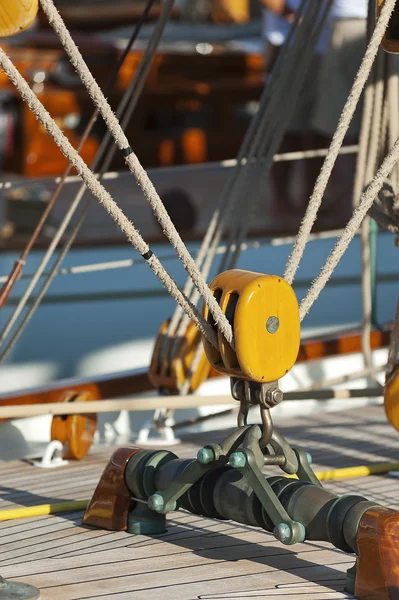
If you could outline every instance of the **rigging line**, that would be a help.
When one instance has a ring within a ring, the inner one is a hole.
[[[276,109],[279,117],[273,130],[271,130],[267,111],[265,111],[263,120],[252,141],[252,151],[254,156],[263,154],[268,146],[265,161],[269,169],[273,161],[273,156],[279,145],[285,129],[289,120],[289,115],[293,110],[292,103],[285,99],[299,92],[302,85],[316,45],[331,6],[331,2],[328,3],[322,13],[320,3],[314,2],[306,13],[301,23],[301,27],[298,32],[291,49],[291,54],[287,53],[285,63],[292,59],[292,64],[283,69],[284,77],[280,77],[280,86],[274,90],[273,99],[268,108],[272,115]],[[240,255],[240,244],[244,240],[248,230],[238,226],[238,231],[232,231],[228,240],[227,247],[219,271],[233,268]],[[237,202],[246,185],[254,167],[259,170],[259,162],[254,161],[254,164],[247,162],[247,168],[243,170],[242,177],[237,178],[235,187],[231,191],[233,197],[230,201]],[[257,197],[254,189],[252,185],[246,191],[247,196],[253,200],[245,203],[245,208],[241,211],[244,221],[251,221],[251,215],[254,211]],[[176,340],[171,349],[172,353],[178,347],[179,341],[187,326],[187,319],[183,316],[177,332]],[[201,360],[201,347],[197,347],[191,368],[193,373]],[[296,49],[305,41],[307,48],[306,52],[300,54],[302,61],[298,65]],[[207,278],[215,254],[205,261],[203,269],[204,274]],[[183,393],[189,389],[189,373],[182,388]],[[312,43],[308,44],[309,34],[308,30],[312,30],[315,22],[319,22],[310,38]],[[190,298],[196,306],[199,299],[198,294]],[[290,66],[293,70],[293,84],[289,71]],[[231,262],[226,265],[229,256]],[[233,240],[237,241],[233,247]],[[250,216],[246,215],[249,209]],[[263,171],[263,165],[260,166]]]
[[[116,270],[144,265],[146,261],[140,259],[122,259],[118,260],[84,264],[71,267],[65,267],[57,270],[56,275],[60,276],[85,274],[110,270]],[[279,237],[243,242],[241,248],[243,252],[253,249],[259,249],[266,246],[280,246],[292,244],[295,240],[295,236]],[[309,241],[330,239],[339,237],[342,233],[344,229],[333,230],[311,234]],[[160,262],[175,261],[179,259],[174,252],[173,254],[166,254],[159,257]],[[34,273],[22,274],[18,281],[31,279]],[[217,250],[218,255],[223,254],[226,249],[226,245],[220,245]],[[4,283],[8,279],[8,275],[0,276],[0,283]],[[42,277],[49,277],[49,271],[41,274]]]
[[[9,276],[0,292],[0,310],[4,305],[15,283],[21,275],[26,259],[35,243],[72,169],[69,163],[44,210],[29,240],[20,257],[14,264]],[[117,79],[119,72],[135,41],[136,40],[142,25],[148,14],[155,0],[148,0],[146,5],[137,23],[125,49],[119,58],[104,92],[107,97]],[[79,153],[88,138],[99,115],[99,111],[96,107],[87,125],[79,142],[77,149]]]
[[[322,149],[289,152],[274,154],[273,162],[285,162],[305,160],[327,156],[328,148]],[[207,166],[219,166],[222,168],[234,168],[237,163],[237,159],[229,159],[218,162],[202,163],[191,165],[194,170],[198,169],[198,171]],[[25,184],[32,184],[32,178],[22,178],[9,181],[0,182],[0,190],[9,189],[16,186],[21,186]],[[103,174],[103,179],[116,180],[125,174],[125,171],[108,171]],[[343,155],[354,154],[358,153],[359,145],[346,145],[341,148],[340,153]],[[38,183],[49,184],[54,183],[59,184],[63,176],[56,176],[58,177],[44,178],[33,182],[34,184]],[[67,177],[65,183],[67,184],[81,181],[81,177],[73,175]],[[148,0],[154,2],[157,0]],[[160,168],[165,169],[165,167]]]
[[[345,252],[367,213],[383,186],[385,179],[389,176],[399,159],[399,137],[382,163],[376,175],[363,194],[360,201],[337,243],[327,259],[318,276],[310,288],[307,294],[300,304],[300,317],[302,321],[317,298],[334,271],[338,263]]]
[[[263,118],[274,88],[275,82],[282,75],[277,67],[283,60],[289,48],[289,42],[292,38],[297,27],[305,6],[308,0],[302,0],[288,35],[287,43],[277,58],[276,68],[272,71],[270,84],[265,87],[260,98],[258,110],[250,123],[240,147],[234,169],[223,188],[211,220],[209,224],[196,260],[198,267],[204,269],[203,263],[215,250],[219,244],[228,221],[233,210],[233,205],[230,199],[230,192],[241,169],[248,159],[248,155],[252,146],[252,140]],[[177,306],[168,328],[168,336],[175,334],[182,315],[181,310]],[[189,277],[183,289],[184,293],[190,298],[194,287]],[[161,347],[161,353],[168,342],[166,335]]]
[[[162,266],[156,256],[152,254],[148,245],[133,225],[116,204],[111,196],[100,183],[64,135],[8,57],[0,47],[0,65],[27,104],[83,179],[90,190],[98,199],[126,236],[128,240],[146,260],[152,270],[175,300],[180,303],[201,332],[213,345],[217,346],[216,334],[193,304],[183,294],[176,283]]]
[[[281,63],[275,65],[276,73],[276,82],[271,94],[271,98],[266,110],[264,111],[263,120],[253,136],[249,157],[256,160],[247,161],[239,173],[230,192],[230,201],[240,208],[240,195],[245,193],[249,200],[245,205],[245,211],[247,214],[248,204],[253,207],[257,199],[246,187],[249,179],[253,174],[253,169],[259,169],[259,155],[265,154],[265,161],[270,162],[280,142],[279,137],[286,125],[288,114],[293,109],[289,100],[291,92],[287,95],[287,87],[292,88],[292,78],[294,82],[293,86],[298,87],[300,79],[306,67],[307,60],[311,53],[301,53],[301,46],[309,41],[308,33],[312,28],[322,8],[320,3],[310,1],[298,26],[294,36],[287,42],[286,53]],[[219,268],[219,272],[225,270],[229,252],[227,252]],[[212,264],[210,256],[204,269],[207,276]],[[232,245],[236,233],[232,227],[228,241]],[[223,229],[216,237],[216,241],[223,232]],[[274,127],[269,126],[271,122],[275,123]],[[241,219],[237,218],[236,223],[240,223]]]
[[[267,110],[265,112],[263,122],[257,130],[252,141],[252,156],[259,156],[266,152],[266,147],[268,146],[265,161],[269,168],[273,161],[273,156],[279,146],[286,124],[289,120],[289,113],[293,111],[290,101],[283,101],[298,92],[302,84],[314,50],[331,6],[330,1],[322,14],[321,10],[322,6],[318,2],[310,3],[301,22],[301,26],[291,47],[291,53],[287,52],[286,57],[281,67],[284,75],[279,81],[280,85],[273,90],[272,102],[267,106],[271,115],[276,111],[279,117],[273,130],[270,126],[270,121]],[[238,231],[232,230],[227,243],[227,248],[218,272],[234,267],[240,253],[240,245],[247,233],[247,229],[238,227]],[[247,162],[241,177],[237,177],[235,185],[231,191],[231,201],[237,202],[254,168],[264,167],[257,162]],[[252,201],[245,203],[245,210],[241,210],[244,221],[250,221],[252,217],[247,215],[248,210],[253,213],[257,197],[252,185],[246,190],[246,194]],[[177,331],[176,341],[171,351],[177,349],[180,338],[184,333],[188,320],[183,316],[181,323]],[[214,254],[206,258],[203,269],[204,275],[208,276],[213,260]],[[201,360],[201,347],[196,350],[191,369],[193,372]],[[304,41],[307,47],[307,51],[298,55],[302,58],[302,62],[298,64],[297,57],[299,48]],[[311,43],[306,43],[309,39],[309,30],[312,30],[320,15],[323,15],[311,37]],[[187,377],[182,390],[183,393],[189,389],[189,377]],[[196,306],[198,301],[198,293],[190,299]],[[292,77],[289,71],[290,66],[293,70]],[[230,256],[230,265],[226,263]]]
[[[371,369],[373,365],[372,351],[370,338],[372,327],[373,305],[373,270],[372,266],[371,239],[372,229],[370,216],[366,216],[361,227],[362,281],[362,331],[361,342],[364,364],[366,368]],[[382,151],[381,138],[384,107],[384,93],[386,89],[386,53],[380,49],[374,64],[374,80],[370,85],[374,90],[373,112],[371,126],[366,128],[370,130],[368,153],[365,157],[367,162],[364,185],[368,184],[374,176],[381,158]],[[370,11],[370,22],[372,17],[372,9]]]
[[[164,232],[180,259],[185,269],[194,282],[214,318],[216,325],[230,345],[234,347],[233,331],[230,324],[210,290],[176,229],[155,188],[131,147],[127,138],[118,120],[106,100],[101,90],[86,64],[56,8],[51,0],[40,0],[41,5],[47,16],[50,24],[58,36],[73,65],[80,77],[95,105],[99,107],[100,112],[117,145],[124,156],[126,163],[142,190]],[[174,0],[166,0],[164,10],[172,8]]]
[[[22,311],[38,282],[41,275],[48,264],[56,248],[79,205],[87,187],[83,183],[63,219],[51,241],[47,251],[41,261],[31,281],[21,299],[0,335],[0,346],[8,335]],[[102,157],[102,153],[106,148],[100,147],[91,166],[94,171],[96,169]],[[97,175],[93,176],[97,179]],[[126,90],[125,94],[129,93]],[[83,217],[82,224],[84,219]]]
[[[5,359],[12,348],[35,313],[52,281],[56,272],[69,251],[84,221],[92,200],[90,196],[86,201],[84,206],[74,227],[49,273],[47,278],[41,290],[18,328],[0,356],[0,361]],[[87,188],[84,182],[80,188],[56,235],[53,239],[47,254],[41,262],[30,285],[25,292],[0,338],[0,342],[8,335],[22,309],[26,304],[41,274],[48,263],[54,250],[82,199]],[[147,62],[147,56],[153,57],[165,26],[170,9],[166,6],[152,35],[152,40],[158,40],[155,45],[150,41],[142,58],[142,62]],[[138,72],[136,72],[123,96],[116,113],[119,118],[126,106],[126,100],[133,94],[137,80]],[[101,144],[91,168],[96,169],[106,149],[106,144]],[[93,177],[101,178],[105,165],[103,164],[99,174]],[[144,76],[147,71],[140,71]]]
[[[247,168],[255,154],[255,142],[267,129],[268,123],[273,113],[273,107],[278,105],[275,98],[280,96],[280,92],[284,79],[285,70],[278,67],[293,58],[298,40],[295,36],[302,15],[305,8],[313,0],[303,0],[290,31],[287,42],[284,46],[271,75],[271,81],[262,94],[257,113],[251,122],[246,135],[240,149],[235,169],[224,187],[219,202],[220,209],[216,211],[210,223],[197,261],[201,260],[203,276],[207,279],[216,254],[216,250],[219,245],[228,223],[232,221],[238,196],[233,194],[236,185],[240,178],[243,169]],[[168,359],[172,360],[179,347],[188,324],[186,317],[177,309],[172,317],[168,329],[168,335],[161,341],[160,352],[160,360]],[[184,290],[194,304],[198,305],[199,295],[188,279]],[[201,343],[197,348],[192,363],[191,372],[198,366],[201,356]],[[190,375],[188,374],[183,385],[181,392],[188,391]],[[289,46],[292,39],[294,39],[293,47]]]
[[[86,201],[73,228],[58,257],[55,263],[52,267],[40,291],[12,337],[7,344],[0,356],[0,362],[6,358],[28,324],[36,311],[55,276],[56,273],[69,251],[75,240],[83,224],[92,201],[90,196]],[[167,21],[171,6],[165,6],[152,35],[150,42],[147,46],[140,63],[150,64],[157,48]],[[148,69],[137,69],[130,83],[123,96],[116,113],[117,118],[120,118],[124,111],[130,98],[136,102],[134,93],[136,86],[148,73]],[[83,182],[73,202],[74,206],[70,215],[68,214],[62,225],[68,224],[81,201],[87,188]],[[96,169],[102,158],[107,148],[107,143],[102,143],[99,148],[91,168]],[[21,301],[19,306],[26,303],[33,288],[32,285],[26,291]],[[103,173],[107,170],[107,165],[104,161],[97,177],[101,179]],[[16,320],[13,314],[14,322],[8,324],[8,330],[4,335],[9,332]],[[46,262],[42,261],[39,268],[45,269]],[[37,282],[39,274],[39,269],[35,275]],[[117,149],[114,144],[113,148]]]
[[[258,164],[254,167],[256,170],[249,181],[248,192],[249,196],[255,198],[249,209],[249,213],[244,221],[239,222],[239,227],[236,235],[238,242],[235,251],[232,251],[227,255],[224,263],[226,268],[230,269],[234,268],[239,258],[239,243],[246,237],[249,228],[254,218],[255,211],[259,201],[260,190],[265,179],[269,174],[273,162],[272,158],[281,143],[285,131],[293,113],[294,108],[290,102],[286,101],[287,104],[284,116],[279,111],[280,119],[280,123],[276,120],[274,139],[273,138],[266,154],[265,149],[261,144],[259,151],[259,155],[265,154],[264,158],[259,160]],[[319,20],[312,34],[310,43],[306,44],[306,48],[301,66],[298,66],[299,76],[294,70],[294,75],[293,82],[287,83],[288,88],[282,97],[290,98],[290,92],[293,96],[300,93],[305,81],[306,75],[309,70],[314,55],[314,51],[324,28],[333,2],[329,1],[325,5],[323,10],[320,10],[321,4],[315,18]]]
[[[397,0],[385,0],[378,20],[352,88],[343,110],[330,146],[330,151],[325,160],[317,180],[304,218],[300,227],[295,245],[286,267],[284,278],[292,284],[307,243],[307,238],[314,224],[328,182],[339,152],[350,124],[380,45]]]

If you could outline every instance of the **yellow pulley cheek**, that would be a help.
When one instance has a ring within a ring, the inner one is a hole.
[[[391,424],[395,429],[399,431],[399,366],[397,366],[392,376],[390,377],[385,386],[384,397],[384,406],[387,418]]]
[[[178,341],[177,347],[173,349],[173,356],[169,355],[169,348],[163,357],[162,352],[162,346],[168,336],[169,319],[163,323],[158,334],[151,361],[149,372],[149,379],[154,387],[170,394],[179,394],[188,378],[190,385],[189,391],[193,392],[208,378],[211,367],[206,357],[204,350],[202,348],[200,359],[197,365],[193,365],[198,346],[201,344],[201,337],[195,325],[190,321],[185,332]],[[172,337],[167,340],[168,345],[176,340]]]
[[[215,297],[233,329],[235,349],[234,350],[217,329],[214,320],[206,306],[204,310],[205,318],[218,334],[218,349],[214,348],[210,343],[204,340],[205,353],[214,369],[229,376],[264,383],[275,381],[284,376],[294,365],[298,355],[300,344],[300,320],[297,298],[291,286],[281,277],[250,272],[236,269],[222,273],[213,280],[210,286]]]
[[[382,41],[382,46],[385,51],[390,53],[399,54],[399,4],[396,3],[386,31]],[[377,19],[379,18],[381,11],[384,4],[385,0],[378,0],[377,5]]]
[[[12,36],[21,32],[28,28],[33,22],[36,17],[38,10],[38,0],[0,0],[0,38]]]

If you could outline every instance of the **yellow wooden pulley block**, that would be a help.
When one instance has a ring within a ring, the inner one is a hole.
[[[395,429],[399,431],[399,365],[398,365],[392,375],[388,380],[385,386],[384,395],[384,406],[387,418],[391,424]]]
[[[179,342],[179,345],[172,357],[161,355],[161,347],[167,336],[168,327],[170,320],[163,323],[160,329],[155,345],[149,371],[149,379],[154,387],[170,394],[179,394],[188,376],[190,383],[189,391],[193,392],[208,378],[211,368],[203,349],[199,363],[191,374],[191,369],[197,348],[201,343],[201,337],[195,325],[190,322],[184,334]]]
[[[206,306],[204,310],[205,317],[218,334],[218,349],[216,350],[208,341],[204,340],[205,351],[209,361],[214,369],[229,376],[263,383],[275,381],[284,376],[292,367],[296,361],[300,345],[300,321],[298,303],[292,287],[281,277],[240,270],[230,270],[219,275],[211,282],[210,289],[233,328],[235,351],[216,328],[214,320]]]
[[[398,54],[399,52],[399,5],[397,2],[395,6],[385,34],[382,41],[382,46],[386,52]],[[378,0],[377,5],[377,19],[379,16],[382,8],[384,4],[385,0]]]
[[[0,38],[15,35],[23,31],[33,23],[38,11],[38,0],[0,0]]]

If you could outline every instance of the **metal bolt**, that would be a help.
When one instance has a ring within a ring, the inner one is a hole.
[[[197,454],[197,458],[198,462],[205,465],[214,462],[215,458],[215,455],[213,450],[209,448],[203,448],[199,450]]]
[[[274,316],[270,316],[272,317],[269,317],[266,323],[266,328],[269,333],[272,334],[276,333],[279,328],[279,321],[278,317]]]
[[[309,452],[306,452],[306,457],[309,464],[312,464],[313,461],[312,456]]]
[[[281,523],[275,527],[273,531],[273,534],[275,538],[284,544],[285,544],[290,541],[290,540],[292,536],[292,529],[290,525],[285,523]]]
[[[236,468],[243,468],[245,467],[247,463],[247,459],[244,453],[242,452],[235,452],[230,456],[229,461],[231,467]]]
[[[275,387],[268,390],[266,394],[266,400],[269,407],[272,407],[278,405],[283,399],[283,393],[279,388]]]
[[[295,536],[294,530],[291,524],[287,523],[281,523],[274,528],[273,533],[276,539],[286,545],[290,545],[297,542],[303,542],[306,536],[306,532],[305,528],[302,523],[296,521],[295,525],[299,528],[299,535]]]
[[[161,512],[163,509],[165,504],[164,501],[163,497],[159,494],[154,494],[148,498],[148,507],[152,510],[156,512]]]

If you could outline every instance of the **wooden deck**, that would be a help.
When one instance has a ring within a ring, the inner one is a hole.
[[[4,522],[0,524],[0,574],[7,578],[33,584],[40,588],[42,600],[89,600],[109,598],[113,600],[146,600],[153,597],[163,600],[222,600],[244,599],[257,600],[277,597],[328,600],[351,597],[342,592],[345,580],[345,571],[355,562],[352,557],[321,543],[307,543],[288,548],[281,545],[269,534],[261,530],[228,522],[208,520],[180,511],[170,515],[167,533],[156,537],[132,536],[123,532],[110,532],[83,527],[81,513]],[[291,443],[304,446],[313,455],[315,468],[319,469],[398,460],[399,450],[399,434],[388,425],[381,407],[370,407],[338,414],[320,414],[286,423],[281,429]],[[54,470],[39,470],[22,461],[0,462],[0,509],[46,503],[53,500],[82,499],[90,497],[112,449],[107,447],[95,449],[86,461]],[[325,483],[327,487],[339,493],[358,493],[387,506],[399,508],[399,480],[393,474]],[[227,433],[218,431],[186,438],[181,446],[172,450],[182,456],[193,456],[203,443],[220,439]]]

